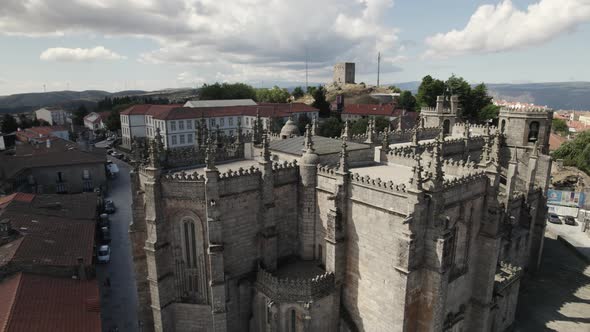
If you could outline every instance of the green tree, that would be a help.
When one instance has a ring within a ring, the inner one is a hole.
[[[488,91],[485,84],[482,83],[477,85],[472,89],[470,90],[468,95],[465,99],[466,99],[466,104],[462,105],[463,109],[463,116],[471,119],[482,120],[480,119],[487,120],[486,116],[483,116],[478,113],[482,112],[487,106],[493,106],[492,101],[492,97],[488,95]],[[497,113],[496,115],[493,119],[497,118]],[[489,112],[490,108],[485,111]]]
[[[84,124],[83,120],[85,116],[89,113],[87,109],[84,105],[81,105],[74,111],[72,120],[75,126],[76,125],[81,126]]]
[[[552,157],[555,159],[563,159],[566,166],[574,166],[590,175],[590,131],[579,133],[573,140],[563,143],[557,150],[552,153]]]
[[[343,126],[343,124],[338,118],[334,117],[331,117],[323,121],[319,127],[319,132],[321,136],[328,137],[340,137]]]
[[[306,128],[306,127],[309,123],[311,126],[311,119],[304,113],[298,117],[297,125],[300,133],[302,134],[305,132]]]
[[[418,90],[416,97],[417,101],[420,106],[431,107],[436,106],[437,95],[438,96],[443,94],[445,90],[445,84],[442,80],[434,79],[429,75],[428,75],[423,78]]]
[[[330,111],[330,104],[326,99],[325,90],[322,86],[318,86],[314,91],[312,97],[313,95],[314,101],[312,105],[312,106],[318,109],[319,111],[319,116],[322,117],[329,117]]]
[[[355,121],[350,124],[350,134],[355,135],[365,134],[368,126],[368,119],[366,118],[362,118]]]
[[[297,99],[303,97],[305,93],[304,92],[302,88],[303,87],[297,86],[299,87],[295,87],[292,93],[292,96]]]
[[[408,111],[412,111],[412,112],[416,110],[417,104],[416,98],[413,96],[411,92],[406,90],[406,91],[401,92],[399,99],[399,106],[404,109]]]
[[[490,103],[491,104],[487,105],[480,110],[477,114],[477,120],[480,122],[485,122],[489,120],[494,120],[498,118],[500,107],[492,104]]]
[[[110,131],[116,132],[117,131],[121,129],[120,117],[120,113],[119,110],[115,109],[115,110],[111,111],[105,123],[106,128]]]
[[[556,118],[555,117],[552,121],[552,127],[553,131],[562,135],[567,135],[569,131],[569,129],[565,120]]]
[[[312,86],[308,86],[306,90],[307,94],[313,95],[315,91],[316,89],[317,91],[317,87]]]
[[[4,114],[2,118],[2,124],[0,132],[5,133],[11,133],[17,130],[18,128],[18,124],[16,120],[12,115],[8,114]]]
[[[19,127],[22,129],[29,128],[33,126],[33,121],[27,118],[28,117],[24,114],[19,114],[18,117],[18,121]]]
[[[272,89],[260,88],[262,89],[256,89],[256,99],[258,102],[279,103],[287,103],[290,96],[289,92],[285,89],[282,89],[275,85]]]
[[[395,93],[402,93],[402,90],[394,85],[390,85],[392,86],[389,86],[389,90],[390,90]]]
[[[211,85],[204,84],[200,90],[200,99],[205,100],[235,99],[256,99],[256,92],[254,88],[249,85],[242,83],[236,83],[232,84],[228,83],[218,84],[220,83],[216,83]]]

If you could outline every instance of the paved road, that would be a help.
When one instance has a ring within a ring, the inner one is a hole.
[[[137,298],[128,228],[132,218],[129,166],[116,158],[110,158],[118,165],[120,172],[117,179],[110,180],[110,192],[107,198],[112,199],[117,207],[116,213],[110,215],[111,223],[111,263],[97,266],[97,275],[101,288],[101,311],[103,327],[103,331],[111,331],[112,328],[117,327],[119,331],[137,331]],[[110,278],[111,286],[107,288],[104,283],[107,277]]]
[[[560,331],[575,332],[579,331],[590,332],[590,266],[577,256],[561,242],[551,235],[546,235],[541,269],[534,278],[522,286],[516,316],[515,331]]]

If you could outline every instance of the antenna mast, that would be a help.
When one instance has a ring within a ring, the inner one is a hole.
[[[377,87],[379,87],[379,73],[381,70],[381,52],[380,52],[378,53],[377,54]]]
[[[305,75],[306,93],[308,90],[308,51],[306,46],[305,51],[306,49],[305,62]]]

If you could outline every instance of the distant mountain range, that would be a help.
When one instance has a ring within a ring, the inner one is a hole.
[[[198,92],[196,89],[187,88],[185,89],[169,89],[153,91],[131,90],[122,91],[113,93],[99,90],[73,91],[60,91],[41,93],[31,93],[15,94],[7,96],[0,96],[0,113],[11,113],[31,111],[44,106],[59,106],[68,109],[73,109],[83,104],[92,107],[100,100],[106,97],[117,97],[130,96],[160,98],[166,98],[170,100],[182,100],[197,96]]]
[[[556,110],[561,109],[590,110],[590,82],[552,82],[550,83],[535,83],[513,84],[485,84],[488,88],[490,95],[497,99],[503,99],[509,101],[517,101],[531,103],[541,106],[548,106]],[[392,84],[403,90],[409,90],[416,93],[420,84],[418,81],[410,82],[396,83]]]
[[[12,113],[30,111],[45,106],[59,106],[71,109],[75,108],[82,104],[92,106],[105,97],[138,96],[167,98],[174,101],[180,101],[198,97],[198,90],[190,88],[181,88],[179,89],[168,89],[153,91],[129,90],[112,93],[98,90],[90,90],[78,92],[74,91],[63,91],[40,93],[28,93],[0,96],[0,113],[8,112]],[[565,109],[590,110],[590,82],[556,82],[550,83],[502,84],[487,84],[490,93],[494,98],[532,103],[539,105],[545,105],[555,109]],[[404,90],[417,91],[420,81],[395,83],[394,85]]]

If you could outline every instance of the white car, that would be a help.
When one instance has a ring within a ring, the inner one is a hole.
[[[101,263],[108,263],[110,260],[110,247],[107,245],[102,245],[99,247],[98,254],[98,262]]]

